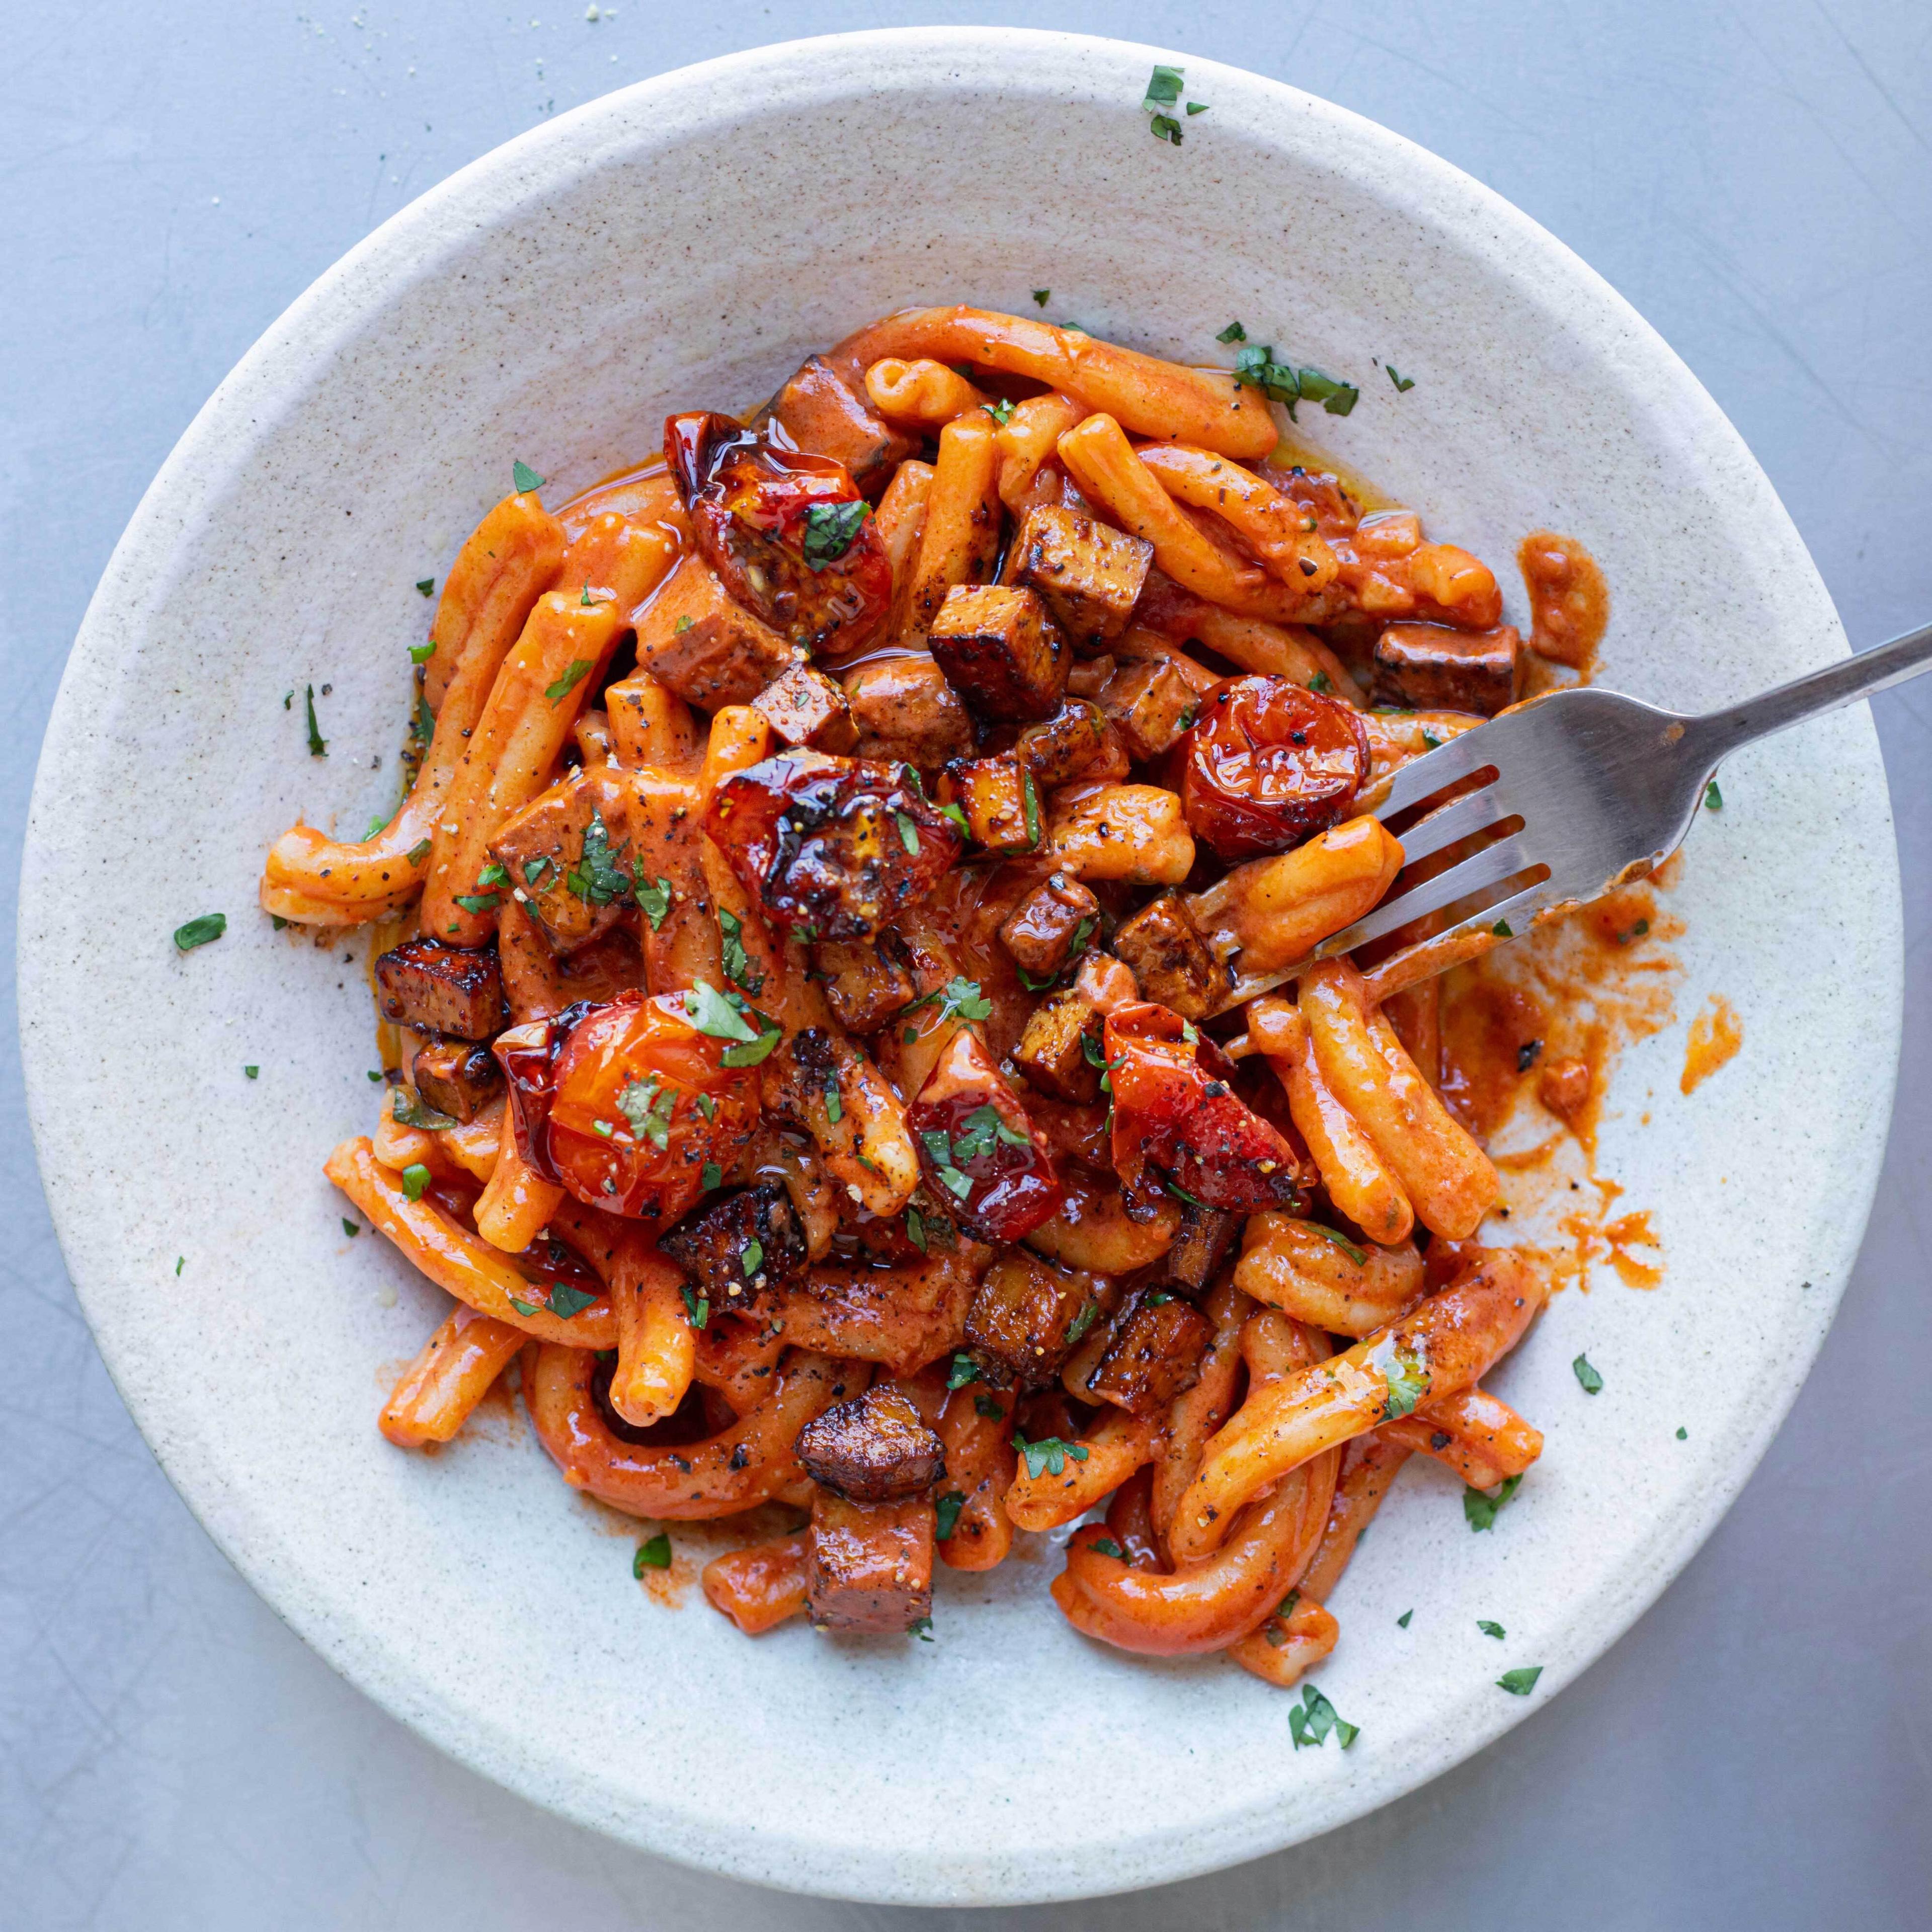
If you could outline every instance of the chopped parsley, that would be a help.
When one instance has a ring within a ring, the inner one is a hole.
[[[1006,1411],[996,1396],[988,1394],[975,1395],[974,1401],[976,1413],[983,1419],[996,1423],[1005,1420]]]
[[[312,685],[305,688],[305,708],[308,746],[311,757],[326,756],[327,743],[320,734],[314,704],[314,690]]]
[[[1507,939],[1514,937],[1514,932],[1506,920],[1499,920],[1492,928],[1492,934],[1497,937]]]
[[[1037,848],[1040,842],[1041,831],[1039,802],[1033,776],[1030,769],[1023,769],[1022,775],[1023,806],[1025,826],[1029,847]]]
[[[928,1642],[934,1641],[932,1634],[933,1621],[930,1615],[923,1615],[914,1619],[908,1627],[908,1634],[916,1636],[921,1640]]]
[[[562,1283],[554,1283],[550,1286],[548,1299],[550,1312],[560,1318],[568,1319],[598,1298],[590,1292]]]
[[[243,1070],[245,1077],[251,1082],[259,1078],[260,1068],[258,1064],[244,1064]]]
[[[1297,420],[1297,405],[1302,400],[1318,403],[1329,413],[1346,417],[1360,397],[1358,388],[1312,367],[1290,365],[1276,362],[1273,346],[1248,344],[1238,350],[1233,374],[1238,385],[1254,388],[1286,406],[1292,420]]]
[[[428,598],[434,592],[435,580],[433,577],[416,581],[415,586],[421,595]]]
[[[1688,1430],[1681,1425],[1676,1431],[1676,1439],[1681,1442],[1688,1439]]]
[[[672,1550],[668,1534],[662,1531],[638,1546],[634,1558],[633,1568],[634,1576],[641,1579],[646,1569],[669,1569],[672,1559]]]
[[[694,1330],[703,1330],[707,1325],[710,1312],[709,1297],[697,1294],[688,1284],[681,1285],[681,1292],[687,1312],[688,1324]]]
[[[341,1224],[346,1235],[352,1238],[357,1237],[361,1231],[360,1224],[346,1217],[342,1217]]]
[[[842,1119],[843,1110],[842,1096],[835,1077],[828,1079],[823,1095],[827,1118],[831,1124],[836,1124]]]
[[[1472,1532],[1490,1531],[1499,1512],[1510,1501],[1523,1478],[1520,1474],[1506,1478],[1492,1496],[1480,1490],[1466,1485],[1463,1502],[1466,1516]]]
[[[1031,292],[1032,298],[1038,307],[1043,308],[1048,304],[1052,292],[1051,289],[1036,289]]]
[[[1216,335],[1215,340],[1224,344],[1244,343],[1246,340],[1245,328],[1239,320],[1234,320]]]
[[[1096,1539],[1086,1546],[1094,1553],[1118,1561],[1126,1561],[1125,1553],[1120,1544],[1110,1538],[1101,1537]]]
[[[225,914],[218,913],[196,916],[175,929],[172,940],[178,950],[184,953],[218,939],[224,934],[227,923]]]
[[[908,813],[901,810],[893,814],[902,844],[908,856],[917,856],[920,849],[917,825]]]
[[[1064,1473],[1068,1458],[1082,1462],[1088,1459],[1089,1450],[1084,1444],[1067,1442],[1057,1436],[1030,1442],[1016,1430],[1012,1439],[1013,1445],[1024,1460],[1029,1476],[1036,1480],[1043,1474],[1058,1478]]]
[[[700,1174],[700,1188],[706,1192],[714,1190],[722,1186],[723,1177],[721,1166],[716,1161],[707,1161],[702,1167]]]
[[[1386,1420],[1393,1420],[1412,1413],[1430,1388],[1430,1376],[1426,1366],[1403,1351],[1396,1350],[1388,1361],[1381,1364],[1387,1388],[1384,1414]]]
[[[661,929],[670,908],[674,892],[670,881],[661,877],[652,884],[633,884],[635,903],[648,919],[654,932]]]
[[[1329,694],[1334,691],[1333,681],[1324,670],[1316,672],[1309,680],[1306,688],[1316,694]]]
[[[412,1089],[399,1087],[392,1094],[390,1110],[392,1119],[398,1125],[419,1130],[436,1130],[454,1126],[458,1124],[453,1118],[428,1106]],[[378,1081],[383,1076],[372,1073],[371,1079]]]
[[[908,1205],[905,1215],[905,1224],[908,1238],[922,1255],[929,1252],[928,1237],[923,1216],[916,1206]],[[957,1362],[964,1358],[956,1358],[956,1370]]]
[[[1398,394],[1406,393],[1414,386],[1414,378],[1404,377],[1399,374],[1393,364],[1384,364],[1385,370]]]
[[[1580,1354],[1572,1363],[1573,1371],[1579,1384],[1586,1394],[1594,1395],[1601,1391],[1604,1384],[1601,1376],[1588,1361],[1586,1355]]]
[[[936,1503],[935,1539],[944,1542],[950,1539],[968,1499],[964,1492],[952,1491],[940,1496]]]
[[[478,894],[461,894],[455,896],[454,902],[466,912],[478,915],[494,910],[500,903],[501,896],[494,892]]]
[[[592,660],[572,659],[556,680],[545,688],[545,696],[554,706],[561,703],[583,679],[592,668]]]
[[[489,888],[508,885],[511,883],[509,873],[500,862],[492,861],[484,867],[478,876],[476,884],[480,888]]]
[[[981,407],[991,416],[998,426],[1004,428],[1012,416],[1016,405],[1010,400],[1001,398],[990,403],[981,404]]]
[[[437,647],[436,640],[432,638],[424,645],[408,646],[408,652],[412,664],[420,665],[427,662],[433,657]]]
[[[802,549],[804,561],[814,572],[828,567],[844,556],[857,537],[870,510],[870,506],[862,499],[850,502],[834,504],[814,503],[806,512]]]
[[[540,490],[545,485],[547,480],[519,458],[513,461],[513,482],[515,491],[519,494]]]
[[[1482,1633],[1493,1639],[1502,1640],[1506,1637],[1505,1629],[1498,1623],[1490,1620],[1478,1619],[1477,1626]]]
[[[419,1202],[433,1178],[428,1166],[417,1162],[406,1167],[401,1172],[400,1182],[406,1198],[412,1202]]]
[[[1358,1266],[1366,1266],[1368,1257],[1365,1250],[1336,1231],[1322,1224],[1308,1222],[1303,1223],[1307,1231],[1328,1240],[1342,1251]]]
[[[754,1277],[762,1264],[764,1257],[764,1252],[760,1241],[754,1238],[748,1242],[742,1253],[741,1264],[745,1278],[748,1282]]]
[[[748,994],[756,996],[764,983],[762,974],[754,976],[748,956],[742,942],[743,922],[735,915],[721,907],[718,914],[722,940],[722,966],[725,976]]]
[[[700,1093],[695,1098],[695,1103],[705,1120],[709,1123],[716,1119],[716,1102],[710,1094]]]
[[[910,1004],[903,1011],[906,1015],[937,1001],[939,1009],[934,1018],[935,1028],[955,1017],[969,1022],[983,1020],[992,1016],[992,1004],[983,995],[979,982],[957,975],[944,988],[934,990]],[[908,1028],[904,1036],[909,1044],[918,1036],[916,1028]]]
[[[1070,1346],[1078,1342],[1089,1332],[1102,1312],[1098,1300],[1090,1298],[1082,1306],[1067,1330],[1066,1342]]]
[[[581,855],[578,866],[566,874],[564,883],[568,891],[587,904],[600,907],[623,901],[632,895],[634,881],[619,862],[623,848],[614,853],[607,829],[599,812],[594,809],[584,832]]]
[[[1181,124],[1172,114],[1162,111],[1179,101],[1183,90],[1184,69],[1156,64],[1153,68],[1141,108],[1151,115],[1150,130],[1155,138],[1178,147],[1182,141]]]
[[[1650,929],[1648,919],[1639,919],[1631,927],[1613,935],[1614,943],[1619,946],[1627,946],[1634,940],[1647,935]]]
[[[411,848],[406,855],[408,862],[413,866],[419,866],[426,860],[432,848],[432,842],[426,837]]]
[[[946,1385],[949,1390],[955,1390],[968,1385],[980,1378],[980,1372],[978,1364],[970,1355],[963,1352],[954,1354],[949,1372]]]
[[[1498,1687],[1513,1695],[1526,1696],[1531,1693],[1544,1666],[1537,1666],[1514,1669],[1504,1673],[1496,1682]]]
[[[1406,1611],[1396,1620],[1399,1627],[1406,1629],[1408,1628],[1414,1612],[1412,1609]]]
[[[433,742],[435,730],[435,718],[422,694],[418,691],[410,725],[411,736],[426,747]]]
[[[647,1140],[660,1151],[668,1150],[669,1132],[677,1096],[676,1090],[664,1087],[655,1075],[646,1081],[631,1081],[618,1096],[616,1105],[639,1139]]]
[[[1185,107],[1188,116],[1191,117],[1210,110],[1210,104],[1199,102],[1189,102]]]
[[[1332,1731],[1341,1749],[1348,1749],[1359,1734],[1359,1728],[1340,1719],[1331,1702],[1311,1683],[1304,1687],[1303,1703],[1290,1706],[1290,1727],[1294,1748],[1322,1746]]]
[[[943,1130],[930,1130],[922,1132],[920,1139],[941,1183],[958,1198],[964,1201],[970,1196],[974,1183],[954,1162],[952,1147]]]
[[[734,1067],[757,1064],[766,1058],[782,1036],[782,1030],[774,1022],[766,1022],[764,1031],[754,1030],[745,1015],[752,1010],[741,994],[720,992],[703,980],[682,995],[686,1018],[698,1032],[736,1043],[723,1054],[723,1064]]]
[[[1720,811],[1723,808],[1723,797],[1717,781],[1714,778],[1708,782],[1704,794],[1703,803],[1705,808],[1714,812]]]

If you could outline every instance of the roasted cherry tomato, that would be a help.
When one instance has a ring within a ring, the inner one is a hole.
[[[926,896],[962,849],[959,835],[897,766],[798,750],[771,758],[734,775],[718,788],[707,810],[704,830],[725,853],[738,877],[769,915],[791,930],[823,941],[862,939],[889,928],[906,908]]]
[[[1184,813],[1191,830],[1227,863],[1289,850],[1343,819],[1370,769],[1370,752],[1366,730],[1352,707],[1279,677],[1255,674],[1234,679],[1213,694],[1184,740],[1181,790]]]
[[[548,1022],[533,1022],[500,1035],[495,1048],[509,1084],[512,1116],[520,1153],[532,1166],[586,1204],[614,1214],[667,1225],[683,1214],[703,1190],[705,1164],[732,1169],[759,1120],[758,1076],[754,1070],[725,1066],[722,1056],[733,1042],[699,1032],[686,1016],[682,996],[629,994],[607,1004],[574,1006]]]
[[[967,1232],[986,1240],[1018,1240],[1057,1212],[1066,1195],[1045,1138],[1033,1126],[1017,1095],[974,1033],[962,1028],[950,1041],[906,1117],[934,1194],[948,1203]]]
[[[1296,1207],[1300,1200],[1301,1163],[1282,1134],[1240,1100],[1234,1091],[1234,1068],[1215,1044],[1177,1013],[1162,1005],[1142,1002],[1118,1007],[1105,1022],[1104,1044],[1114,1104],[1112,1153],[1130,1204],[1148,1204],[1165,1192],[1216,1208],[1244,1212],[1267,1207]]]
[[[776,423],[752,430],[718,413],[692,412],[670,417],[665,426],[665,454],[703,553],[730,596],[802,648],[836,656],[849,655],[871,641],[887,615],[892,598],[892,571],[874,518],[848,470],[836,460],[794,448]]]

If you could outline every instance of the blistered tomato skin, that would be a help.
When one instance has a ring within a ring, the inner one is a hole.
[[[892,594],[891,568],[877,525],[850,472],[837,460],[792,448],[775,424],[754,430],[714,412],[691,412],[667,418],[666,458],[689,514],[698,547],[731,597],[806,650],[848,656],[872,641],[889,613]]]
[[[907,908],[922,898],[958,856],[962,842],[955,828],[905,779],[903,767],[800,751],[773,758],[734,775],[718,788],[707,810],[704,830],[726,854],[739,878],[770,916],[791,932],[821,940],[863,940],[889,928]]]
[[[1352,706],[1279,677],[1253,675],[1234,679],[1213,694],[1184,740],[1181,792],[1184,813],[1191,830],[1226,863],[1288,850],[1344,819],[1370,769],[1370,752],[1366,731]]]
[[[722,1064],[728,1042],[700,1034],[686,1018],[681,998],[629,994],[607,1004],[574,1006],[549,1022],[535,1022],[499,1036],[496,1052],[509,1084],[512,1118],[520,1153],[532,1166],[588,1206],[666,1226],[682,1214],[703,1191],[703,1168],[710,1162],[729,1172],[758,1124],[759,1091],[756,1072]]]
[[[976,1035],[964,1028],[954,1036],[907,1114],[932,1192],[954,1213],[967,1232],[985,1240],[1019,1240],[1052,1216],[1064,1201],[1065,1192],[1044,1136],[1034,1129],[1017,1096]]]
[[[1297,1154],[1280,1132],[1247,1106],[1234,1091],[1234,1069],[1213,1042],[1171,1009],[1150,1002],[1123,1006],[1106,1018],[1103,1039],[1114,1104],[1112,1153],[1130,1203],[1148,1204],[1174,1190],[1206,1206],[1235,1212],[1300,1205],[1301,1166]]]

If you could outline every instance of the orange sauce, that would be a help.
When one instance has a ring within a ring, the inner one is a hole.
[[[1684,928],[1663,898],[1677,874],[1666,867],[1654,878],[1632,884],[1454,969],[1442,982],[1442,1094],[1447,1105],[1486,1147],[1503,1186],[1491,1233],[1539,1253],[1550,1269],[1554,1285],[1586,1284],[1600,1266],[1633,1288],[1654,1288],[1663,1276],[1658,1239],[1647,1210],[1618,1210],[1621,1186],[1595,1172],[1598,1140],[1611,1071],[1622,1048],[1672,1022],[1678,964],[1667,947]]]
[[[1518,561],[1532,608],[1532,647],[1541,656],[1578,671],[1587,682],[1610,616],[1610,596],[1604,574],[1585,547],[1574,538],[1539,530],[1528,535],[1518,548]]]
[[[1706,1007],[1694,1017],[1689,1030],[1684,1065],[1680,1082],[1680,1090],[1686,1096],[1731,1060],[1740,1049],[1743,1038],[1742,1023],[1730,1003],[1721,995],[1712,994]]]

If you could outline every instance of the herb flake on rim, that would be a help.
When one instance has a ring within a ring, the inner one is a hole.
[[[661,1532],[638,1546],[634,1557],[633,1576],[640,1580],[646,1569],[668,1570],[672,1562],[671,1544],[667,1532]]]
[[[1359,1727],[1340,1719],[1332,1703],[1311,1683],[1304,1686],[1302,1704],[1290,1707],[1290,1727],[1294,1748],[1320,1748],[1332,1731],[1342,1750],[1350,1748],[1359,1734]]]
[[[1400,376],[1393,364],[1384,364],[1385,370],[1398,394],[1406,393],[1415,386],[1415,378]]]
[[[196,916],[176,928],[172,938],[177,950],[184,953],[216,940],[225,934],[227,922],[226,914],[218,913]]]
[[[1498,1687],[1514,1695],[1526,1696],[1530,1693],[1542,1672],[1544,1666],[1534,1666],[1514,1669],[1504,1673],[1496,1682]]]
[[[308,747],[311,757],[326,756],[327,742],[320,734],[315,707],[314,686],[305,686],[305,712]]]
[[[1594,1395],[1600,1392],[1604,1386],[1603,1378],[1583,1354],[1580,1354],[1572,1363],[1573,1371],[1579,1384],[1587,1394]]]
[[[1509,1503],[1523,1480],[1521,1473],[1504,1479],[1493,1496],[1480,1489],[1466,1485],[1463,1501],[1466,1518],[1472,1532],[1491,1531],[1499,1512]]]
[[[515,492],[520,494],[538,490],[545,486],[548,480],[520,459],[513,460],[513,482]]]

